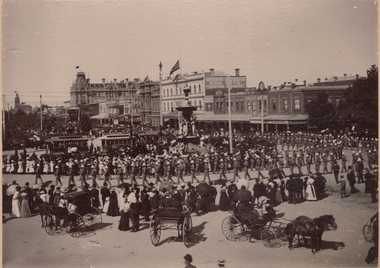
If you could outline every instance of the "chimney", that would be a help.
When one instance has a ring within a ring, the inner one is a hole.
[[[295,79],[295,82],[298,82],[298,79]]]
[[[284,82],[284,85],[286,85],[286,82]]]
[[[239,76],[239,68],[236,68],[235,71],[235,76]]]
[[[212,68],[210,69],[211,77],[215,76],[214,75],[214,69]]]
[[[321,82],[321,78],[317,78],[317,83],[320,83]]]
[[[345,72],[344,77],[347,77],[347,74]]]
[[[275,85],[273,89],[276,90],[279,88],[276,86]]]
[[[303,81],[304,85],[305,87],[306,85],[306,80]]]
[[[295,83],[291,83],[291,88],[294,89],[295,87]]]
[[[105,88],[105,78],[102,78],[103,88]]]
[[[117,83],[117,79],[115,77],[114,82],[115,85]]]
[[[325,81],[329,80],[327,79],[329,78],[325,78]]]
[[[356,79],[359,79],[359,74],[355,74]]]
[[[292,84],[292,82],[288,82],[288,84]]]
[[[336,76],[334,76],[334,81],[337,81],[338,79],[338,77]]]

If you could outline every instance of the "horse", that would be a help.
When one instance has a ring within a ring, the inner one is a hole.
[[[299,243],[299,235],[303,236],[305,243],[305,247],[307,244],[305,237],[307,236],[311,238],[312,248],[311,250],[313,254],[321,249],[321,244],[323,232],[332,229],[337,230],[337,225],[333,216],[331,215],[325,215],[317,218],[312,219],[306,216],[299,216],[293,221],[287,224],[285,231],[288,236],[289,245],[289,249],[293,248],[292,242],[295,235],[297,235],[298,241]]]
[[[36,196],[35,199],[35,201],[38,207],[38,211],[40,215],[41,219],[42,226],[40,227],[44,228],[44,221],[43,216],[47,215],[48,214],[52,214],[53,212],[53,205],[43,201],[39,196]]]
[[[370,248],[368,252],[366,259],[365,257],[365,262],[368,264],[372,263],[376,260],[378,259],[378,248],[377,248],[374,246]]]

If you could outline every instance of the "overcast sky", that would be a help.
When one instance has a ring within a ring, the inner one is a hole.
[[[43,99],[43,103],[50,105],[62,105],[64,101],[69,100],[69,89],[76,77],[77,65],[94,82],[100,83],[104,77],[107,81],[149,77],[156,81],[159,77],[159,62],[163,63],[163,77],[168,76],[171,68],[181,56],[182,72],[207,71],[211,68],[233,74],[235,68],[240,68],[240,75],[247,75],[247,86],[254,87],[262,80],[266,85],[276,86],[286,81],[305,80],[309,83],[315,82],[317,77],[321,78],[354,74],[364,76],[371,65],[377,63],[377,1],[349,0],[316,0],[214,1],[142,1],[138,0],[122,1],[17,1],[3,1],[2,18],[3,41],[2,46],[2,89],[8,103],[14,108],[14,91],[18,92],[22,101],[34,106],[39,105],[39,94]]]

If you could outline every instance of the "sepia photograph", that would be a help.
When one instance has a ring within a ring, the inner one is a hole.
[[[10,268],[35,268],[182,267],[186,268],[315,267],[378,267],[378,0],[358,0],[233,0],[108,0],[2,0],[2,84],[2,266]]]

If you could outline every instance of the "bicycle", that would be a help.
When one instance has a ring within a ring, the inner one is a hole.
[[[363,235],[366,241],[372,243],[374,238],[374,234],[373,227],[371,222],[368,222],[367,224],[363,226]]]

